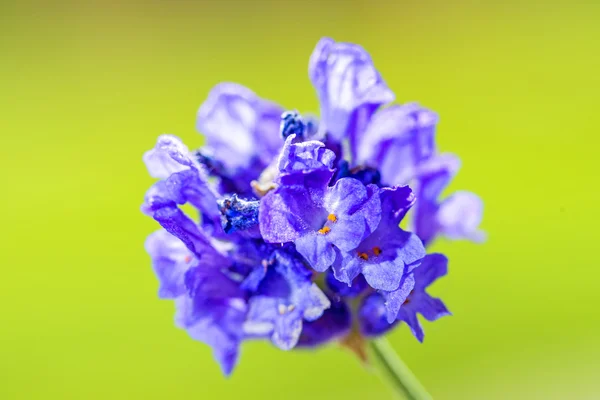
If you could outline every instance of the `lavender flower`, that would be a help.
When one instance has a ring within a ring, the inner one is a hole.
[[[280,187],[261,199],[260,223],[262,236],[268,242],[275,243],[294,242],[297,250],[308,262],[312,268],[319,272],[324,272],[332,265],[339,251],[350,251],[356,248],[364,237],[368,236],[377,226],[381,217],[381,210],[377,189],[374,185],[366,186],[356,179],[344,178],[336,182],[334,186],[327,186],[331,174],[325,175],[323,179],[313,178],[316,174],[302,171],[287,176]]]
[[[407,186],[401,187],[385,188],[380,190],[381,207],[383,216],[376,229],[349,252],[345,252],[338,258],[333,266],[334,272],[337,279],[350,285],[359,273],[363,274],[367,282],[372,288],[385,291],[396,290],[405,274],[414,269],[425,255],[425,250],[421,241],[416,235],[406,232],[399,228],[400,222],[414,201],[414,197],[411,190]]]
[[[246,340],[266,339],[282,350],[320,346],[337,340],[363,355],[358,347],[365,338],[378,337],[405,322],[419,341],[424,337],[417,313],[432,321],[450,313],[441,301],[429,296],[424,289],[447,272],[447,259],[441,254],[426,254],[426,246],[439,236],[455,239],[481,240],[482,201],[472,193],[460,191],[440,200],[442,192],[458,170],[458,159],[451,155],[439,154],[435,144],[436,114],[416,104],[384,106],[395,99],[363,47],[324,38],[318,44],[309,60],[309,75],[321,104],[320,121],[286,110],[235,83],[217,84],[198,111],[196,126],[206,137],[206,147],[191,152],[177,137],[163,134],[143,158],[152,177],[159,179],[146,193],[142,211],[157,221],[162,229],[150,235],[145,244],[159,283],[158,297],[176,301],[176,323],[193,338],[210,345],[226,376],[231,373],[238,360],[240,345]],[[409,213],[414,233],[399,227]],[[198,211],[197,216],[188,215],[182,205],[190,205]]]
[[[374,293],[366,297],[360,307],[358,312],[361,331],[365,336],[377,336],[386,332],[400,322],[405,322],[410,328],[414,336],[422,343],[424,337],[424,333],[417,317],[419,313],[429,321],[434,321],[444,316],[451,315],[442,301],[429,295],[425,290],[434,281],[447,273],[447,258],[440,254],[430,254],[425,257],[419,267],[415,269],[413,273],[407,276],[398,290],[388,293]]]

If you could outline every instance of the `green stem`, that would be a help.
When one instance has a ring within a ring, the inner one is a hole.
[[[425,389],[414,375],[398,356],[385,337],[381,337],[373,340],[369,343],[378,369],[387,379],[394,390],[403,394],[406,399],[413,400],[432,400],[431,396]]]

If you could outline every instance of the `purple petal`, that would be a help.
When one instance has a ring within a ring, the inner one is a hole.
[[[207,181],[202,177],[197,169],[192,169],[172,174],[165,182],[165,188],[168,190],[169,198],[179,204],[184,204],[189,203],[202,211],[203,215],[210,219],[218,219],[220,215],[217,204],[217,200],[215,195],[208,185]]]
[[[422,291],[439,278],[446,275],[448,271],[448,260],[446,256],[438,253],[433,253],[427,255],[422,261],[420,266],[415,270],[416,290]]]
[[[336,156],[334,152],[326,148],[323,143],[315,140],[297,143],[293,143],[297,135],[290,135],[286,140],[278,160],[278,167],[281,172],[288,173],[295,171],[304,171],[322,168],[331,169]]]
[[[316,284],[311,281],[312,273],[308,271],[298,254],[289,246],[275,252],[271,261],[272,265],[256,293],[250,300],[250,311],[244,327],[246,334],[254,337],[269,336],[274,344],[281,349],[288,350],[294,347],[298,341],[302,326],[302,319],[310,321],[318,319],[330,305],[330,301]]]
[[[252,337],[267,337],[271,335],[274,329],[274,325],[273,321],[277,318],[277,305],[280,301],[275,298],[264,296],[253,296],[249,302],[249,310],[243,328],[245,335]]]
[[[154,148],[145,153],[143,158],[150,175],[155,178],[167,179],[171,174],[189,169],[193,164],[188,149],[179,138],[173,135],[160,135]]]
[[[397,186],[393,187],[385,187],[380,190],[380,194],[382,214],[388,216],[385,221],[389,224],[394,225],[398,225],[415,202],[415,196],[411,188],[407,186]]]
[[[435,126],[438,119],[436,114],[415,104],[394,105],[379,111],[372,118],[360,143],[357,156],[358,164],[364,164],[376,166],[380,168],[383,182],[394,185],[403,185],[408,183],[414,176],[418,165],[431,157],[435,151]]]
[[[485,241],[485,234],[478,229],[482,219],[483,209],[483,203],[477,195],[469,192],[460,191],[453,194],[444,200],[441,204],[437,214],[437,221],[440,227],[441,232],[447,237],[452,240],[465,239],[477,242]]]
[[[458,158],[450,154],[442,154],[429,160],[419,168],[417,175],[417,189],[416,194],[417,200],[415,207],[413,224],[415,233],[419,236],[424,243],[429,244],[439,233],[439,226],[436,220],[439,207],[439,198],[442,192],[447,186],[458,170],[460,166],[460,162]]]
[[[359,216],[364,219],[365,227],[363,238],[367,236],[376,230],[380,223],[382,213],[381,206],[381,200],[379,189],[376,185],[372,184],[366,185],[367,195],[367,200],[353,210],[353,216]]]
[[[331,304],[328,298],[318,286],[314,283],[307,285],[305,285],[299,289],[294,291],[292,295],[292,301],[302,312],[302,317],[308,321],[313,321],[321,317],[324,311],[329,308]]]
[[[419,194],[418,198],[430,199],[437,199],[450,182],[452,178],[456,175],[460,167],[460,161],[458,157],[449,153],[438,155],[419,166],[417,173],[417,178],[419,182]]]
[[[343,215],[352,215],[369,199],[366,186],[362,184],[359,180],[351,178],[342,178],[331,188],[329,190],[325,196],[325,206],[330,212],[335,214],[339,217]]]
[[[396,322],[389,323],[386,318],[386,311],[385,300],[380,293],[373,293],[364,298],[358,309],[358,322],[360,331],[364,336],[369,337],[379,336],[387,332],[395,326]]]
[[[260,159],[266,165],[277,153],[282,144],[279,135],[279,127],[280,119],[283,109],[271,102],[262,99],[249,89],[235,83],[221,83],[214,87],[206,100],[201,106],[198,112],[196,126],[198,130],[206,136],[207,145],[211,150],[214,158],[223,163],[227,167],[234,170],[249,167],[254,159]]]
[[[221,367],[223,374],[229,377],[238,359],[239,339],[230,335],[226,332],[212,320],[204,319],[193,325],[187,329],[188,334],[194,339],[210,345],[213,349],[213,353],[214,357]]]
[[[259,213],[260,230],[264,240],[271,243],[282,243],[294,241],[303,235],[321,228],[322,221],[326,218],[326,211],[322,208],[323,196],[327,183],[332,175],[332,171],[326,170],[317,170],[309,173],[297,172],[282,177],[281,186],[277,189],[268,193],[261,201]]]
[[[269,193],[261,200],[259,214],[260,231],[264,240],[271,243],[282,243],[291,242],[310,232],[313,228],[313,224],[314,216],[309,213],[310,209],[303,202],[303,196],[307,193],[303,190],[297,190],[289,188],[283,188]]]
[[[267,268],[266,263],[264,266],[260,266],[253,269],[250,273],[244,280],[241,285],[242,289],[255,292],[265,277],[267,273]]]
[[[325,236],[318,233],[309,233],[297,239],[295,243],[296,245],[296,249],[306,260],[310,264],[312,268],[318,272],[324,272],[332,265],[335,260],[336,254],[333,245],[327,240]]]
[[[411,292],[412,292],[415,286],[415,282],[414,275],[410,274],[411,275],[406,275],[401,283],[399,288],[394,291],[381,293],[385,297],[386,316],[387,320],[390,324],[396,319],[399,311]]]
[[[414,267],[416,264],[420,263],[425,256],[425,249],[421,241],[417,235],[413,234],[409,234],[407,239],[399,249],[397,254],[400,259],[402,259],[406,266]]]
[[[430,254],[425,257],[419,267],[414,270],[414,287],[410,293],[406,298],[397,312],[396,320],[406,322],[409,326],[413,334],[418,340],[422,342],[424,337],[424,332],[418,320],[417,314],[420,313],[429,321],[433,321],[443,316],[451,315],[443,303],[439,299],[433,298],[425,292],[425,288],[439,277],[445,275],[447,271],[447,261],[446,257],[440,254]],[[392,317],[398,306],[398,300],[392,304],[389,300],[388,309],[388,317]]]
[[[336,276],[336,263],[334,263],[333,268],[326,273],[325,282],[330,291],[339,296],[347,298],[354,298],[359,296],[365,292],[369,287],[363,276],[357,274],[360,272],[357,270],[355,275],[358,275],[354,279],[350,280],[346,275],[340,279]],[[345,282],[350,282],[350,286],[349,284]],[[343,271],[342,274],[346,271]]]
[[[217,266],[224,268],[230,264],[229,260],[215,250],[207,237],[199,230],[198,226],[181,211],[175,207],[166,207],[158,210],[154,213],[154,217],[164,229],[182,241],[186,246],[198,259],[201,265],[208,265]]]
[[[312,282],[312,272],[307,269],[304,262],[297,252],[279,250],[275,252],[275,271],[285,278],[290,288],[289,300],[299,311],[304,319],[311,321],[319,318],[330,305],[329,300],[317,285]]]
[[[341,282],[346,284],[350,286],[355,278],[361,273],[362,269],[362,261],[357,257],[351,254],[345,253],[344,255],[336,258],[335,262],[332,267],[334,273],[334,277]]]
[[[415,313],[408,312],[404,313],[402,307],[399,312],[399,317],[398,319],[405,322],[409,327],[412,334],[420,341],[418,342],[423,342],[424,338],[424,332],[417,316]]]
[[[395,226],[382,223],[379,228],[359,245],[354,251],[343,254],[341,265],[334,265],[334,271],[337,278],[344,282],[348,283],[348,279],[353,279],[357,271],[361,272],[371,287],[378,290],[391,291],[398,289],[403,278],[407,274],[418,264],[425,255],[425,250],[421,241],[416,235],[406,232]]]
[[[247,310],[246,305],[242,299],[233,299],[215,304],[203,309],[196,309],[192,300],[187,296],[181,296],[176,300],[177,310],[176,320],[178,325],[187,330],[188,334],[194,339],[205,343],[212,347],[214,356],[220,365],[225,376],[230,375],[237,361],[239,346],[243,333],[242,326]]]
[[[356,119],[358,112],[366,106],[376,106],[394,101],[395,96],[387,86],[374,66],[370,56],[361,46],[345,43],[337,43],[329,38],[324,38],[319,41],[310,58],[309,65],[309,75],[312,83],[316,88],[321,106],[321,123],[326,131],[330,133],[334,139],[341,140],[346,134],[352,121]],[[372,110],[376,107],[366,107]]]
[[[330,231],[327,235],[327,240],[334,244],[342,251],[349,251],[357,247],[363,238],[372,232],[377,226],[381,217],[381,207],[377,189],[373,184],[366,187],[357,179],[349,178],[342,178],[329,190],[325,197],[325,207],[329,213],[335,215],[336,221],[329,225]]]
[[[208,302],[216,300],[222,300],[232,298],[242,297],[243,295],[239,282],[232,280],[229,276],[224,273],[224,270],[216,268],[207,268],[206,265],[200,265],[188,269],[185,274],[184,279],[185,286],[189,295],[199,304],[204,302]]]
[[[270,335],[272,343],[283,350],[289,350],[295,346],[298,341],[302,328],[302,317],[299,310],[294,306],[286,303],[280,299],[262,296],[255,296],[250,301],[250,310],[248,314],[247,320],[244,325],[244,330],[246,334],[254,337],[259,337],[263,335]]]
[[[290,350],[295,347],[298,342],[302,329],[303,323],[301,315],[297,309],[286,312],[275,319],[274,330],[271,339],[274,345],[283,350]]]
[[[160,230],[150,235],[146,241],[145,246],[146,250],[152,258],[153,268],[160,284],[158,294],[160,298],[167,299],[173,299],[185,293],[184,277],[185,273],[189,268],[193,259],[193,255],[180,240],[175,237],[164,230]]]
[[[429,321],[432,322],[444,316],[450,316],[451,312],[447,309],[445,305],[441,300],[437,298],[433,298],[426,294],[421,302],[421,305],[419,311],[423,316],[423,317]]]
[[[363,238],[368,234],[365,219],[362,215],[356,214],[344,217],[339,217],[336,223],[331,225],[331,231],[326,236],[327,241],[343,251],[349,251],[357,247]]]
[[[346,304],[342,301],[332,301],[332,305],[330,309],[325,310],[324,314],[318,319],[311,322],[304,321],[302,332],[298,343],[298,347],[315,347],[345,336],[349,332],[351,325],[351,314]]]
[[[170,197],[169,191],[166,185],[165,181],[158,181],[150,187],[146,193],[144,198],[144,202],[141,208],[142,212],[147,215],[152,217],[155,211],[165,207],[176,207],[176,204]]]
[[[292,173],[282,174],[279,178],[279,182],[281,186],[294,188],[299,190],[302,189],[307,190],[308,200],[315,205],[322,206],[326,189],[333,176],[334,172],[333,170],[323,168],[310,171],[295,171]]]
[[[362,267],[362,272],[367,282],[371,287],[379,290],[388,291],[396,290],[405,273],[405,267],[403,261],[393,260],[375,263],[364,263]]]

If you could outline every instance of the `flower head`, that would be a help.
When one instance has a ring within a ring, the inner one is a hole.
[[[432,321],[449,313],[443,303],[426,292],[427,286],[447,272],[447,259],[441,254],[426,254],[426,248],[437,236],[480,240],[481,200],[469,192],[460,191],[440,200],[442,192],[458,170],[458,158],[438,153],[435,143],[436,115],[418,104],[386,105],[395,99],[363,47],[324,38],[317,45],[309,60],[309,77],[316,89],[321,106],[320,120],[287,111],[238,84],[226,83],[216,85],[198,111],[196,125],[206,138],[206,146],[192,152],[174,135],[163,135],[143,158],[151,176],[159,180],[146,192],[142,210],[163,228],[149,236],[146,245],[158,283],[158,297],[176,301],[176,323],[193,338],[209,345],[226,376],[230,374],[238,360],[240,346],[245,340],[265,339],[281,350],[320,346],[336,340],[366,358],[361,348],[366,338],[380,336],[404,322],[421,342],[424,334],[416,314]],[[409,225],[414,232],[400,227],[410,211]]]
[[[382,214],[388,218],[382,218],[376,229],[356,246],[352,251],[343,252],[334,265],[335,277],[342,282],[350,284],[359,273],[363,275],[371,287],[375,289],[388,291],[397,289],[404,275],[417,265],[425,254],[425,250],[420,240],[416,235],[403,231],[399,226],[400,222],[414,201],[414,197],[411,190],[407,187],[382,188],[380,194]]]

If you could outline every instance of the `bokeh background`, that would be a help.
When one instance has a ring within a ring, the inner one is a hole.
[[[262,96],[303,111],[317,111],[317,101],[307,76],[308,58],[318,39],[323,35],[364,45],[401,103],[416,100],[441,114],[438,136],[442,150],[460,154],[464,166],[451,188],[476,190],[486,201],[484,228],[490,236],[486,245],[439,242],[435,248],[449,254],[452,272],[431,290],[445,300],[455,315],[425,326],[427,337],[421,346],[403,326],[391,335],[392,344],[437,399],[600,399],[600,289],[598,154],[598,114],[600,82],[600,3],[592,1],[471,1],[413,0],[379,1],[148,1],[144,3],[98,0],[73,3],[41,1],[1,1],[0,8],[0,165],[2,173],[0,250],[0,399],[388,399],[392,396],[376,375],[364,371],[353,355],[333,345],[315,352],[282,352],[265,343],[248,343],[232,379],[223,379],[209,349],[173,326],[173,304],[156,298],[157,285],[142,245],[146,236],[158,227],[138,212],[145,190],[152,183],[140,158],[162,132],[178,134],[193,148],[203,143],[194,128],[196,110],[214,84],[224,80],[244,83]]]

